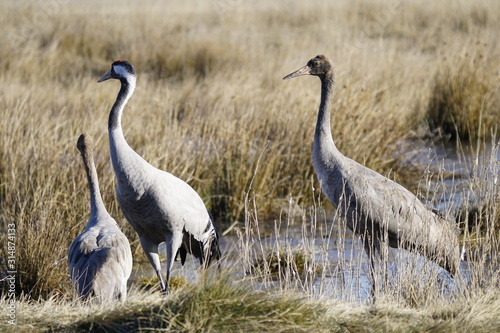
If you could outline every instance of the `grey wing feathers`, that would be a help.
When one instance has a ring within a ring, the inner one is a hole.
[[[104,232],[97,233],[91,229],[79,235],[72,243],[68,255],[68,263],[71,279],[77,288],[80,295],[85,299],[91,296],[98,296],[103,299],[121,298],[122,284],[127,281],[130,275],[132,266],[132,259],[128,239],[118,230],[109,229]]]
[[[408,250],[415,250],[434,259],[443,266],[447,266],[447,262],[454,262],[459,252],[458,244],[456,241],[456,229],[455,225],[432,212],[413,194],[402,186],[369,169],[369,177],[362,177],[364,181],[358,197],[358,202],[367,203],[363,210],[367,216],[379,224],[379,228],[383,228],[388,234],[390,247],[402,247]],[[359,199],[363,196],[368,196],[360,200]]]

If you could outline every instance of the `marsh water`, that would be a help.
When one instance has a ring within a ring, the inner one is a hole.
[[[285,210],[279,219],[268,221],[264,224],[247,226],[251,231],[245,230],[244,222],[235,223],[230,231],[223,230],[220,245],[225,257],[221,267],[236,268],[235,275],[241,277],[248,275],[249,262],[254,262],[270,253],[284,252],[291,257],[296,249],[305,249],[313,255],[305,272],[298,272],[292,268],[287,272],[282,272],[257,286],[263,289],[272,286],[286,285],[291,288],[299,289],[316,298],[327,297],[358,301],[368,300],[371,294],[371,283],[368,274],[368,259],[363,249],[361,241],[349,230],[334,219],[333,212],[328,202],[323,202],[322,207],[308,208],[292,207],[294,202],[290,201],[290,208]],[[468,154],[463,151],[459,152],[451,145],[439,145],[431,148],[414,151],[409,154],[407,163],[414,161],[427,161],[426,174],[414,182],[428,206],[451,216],[456,214],[460,207],[474,199],[470,189],[473,183],[481,177],[497,186],[500,160],[500,153],[497,148],[487,147],[479,154]],[[398,274],[410,269],[417,276],[422,270],[434,270],[441,281],[448,285],[447,290],[453,290],[453,281],[443,269],[420,256],[403,250],[389,249],[387,274],[392,281],[397,281]],[[199,264],[192,256],[188,256],[185,267],[181,267],[177,261],[174,265],[173,275],[179,274],[187,280],[197,279],[199,274]],[[143,275],[154,276],[153,271],[148,262],[133,270],[136,277]],[[461,271],[467,276],[467,264],[462,264]],[[283,281],[290,278],[296,282],[291,283]],[[164,251],[164,246],[160,246],[160,251]]]

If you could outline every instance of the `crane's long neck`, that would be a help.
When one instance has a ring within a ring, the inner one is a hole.
[[[116,100],[110,112],[108,126],[109,133],[114,132],[119,132],[123,135],[121,127],[121,119],[124,107],[132,95],[135,89],[135,78],[132,78],[128,80],[121,80],[121,87]]]
[[[109,214],[108,213],[105,207],[100,193],[97,173],[92,154],[92,153],[87,151],[81,154],[84,162],[90,193],[91,215],[91,219],[100,216]]]
[[[127,169],[133,164],[132,160],[135,160],[140,157],[135,153],[125,140],[121,124],[121,119],[124,107],[135,90],[135,77],[121,80],[121,87],[116,100],[110,112],[108,124],[108,132],[110,144],[110,151],[112,162],[118,181],[130,178],[130,170]]]
[[[315,154],[320,154],[319,156],[325,158],[327,153],[337,151],[337,149],[333,141],[330,122],[331,113],[330,111],[334,88],[334,77],[333,73],[329,73],[321,78],[321,101],[319,109],[315,132],[314,143]]]

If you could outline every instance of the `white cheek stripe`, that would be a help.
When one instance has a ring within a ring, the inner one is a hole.
[[[130,75],[130,74],[126,69],[125,67],[118,65],[114,65],[113,68],[115,72],[116,73],[123,77]]]

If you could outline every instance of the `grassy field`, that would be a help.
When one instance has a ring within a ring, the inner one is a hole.
[[[287,293],[270,295],[264,292],[252,291],[240,283],[234,285],[223,278],[198,285],[188,291],[180,289],[164,299],[160,294],[134,290],[125,304],[106,305],[85,305],[53,298],[48,300],[33,302],[20,302],[17,309],[20,332],[54,331],[59,332],[122,332],[155,330],[173,332],[372,332],[392,331],[461,332],[493,332],[499,329],[498,310],[500,303],[497,295],[491,292],[476,298],[471,303],[448,303],[429,308],[409,308],[399,306],[393,302],[382,301],[373,307],[359,304],[355,306],[336,300],[313,301]],[[1,328],[8,328],[6,324],[0,323]]]
[[[386,288],[376,305],[361,304],[343,288],[341,300],[292,276],[298,262],[323,280],[340,269],[331,265],[327,251],[311,245],[319,233],[304,232],[305,256],[278,240],[268,249],[258,228],[273,229],[274,224],[296,223],[310,229],[311,223],[324,233],[320,238],[343,245],[343,236],[331,236],[331,206],[319,192],[310,155],[319,98],[319,83],[315,77],[283,82],[282,78],[318,54],[326,54],[336,61],[337,77],[332,124],[335,143],[345,155],[405,185],[428,199],[421,185],[431,179],[450,179],[449,170],[428,169],[429,160],[408,161],[407,155],[432,143],[450,139],[468,153],[478,154],[485,145],[497,144],[500,119],[500,50],[498,44],[500,3],[496,0],[387,2],[383,0],[284,2],[226,0],[118,2],[10,1],[0,2],[0,80],[0,238],[7,255],[0,259],[0,276],[5,283],[9,251],[15,255],[17,308],[20,328],[79,330],[111,328],[127,317],[126,325],[143,328],[172,326],[176,331],[273,331],[308,331],[319,326],[326,331],[403,330],[460,331],[500,329],[499,281],[500,213],[498,177],[500,167],[495,155],[487,155],[482,164],[473,165],[467,180],[467,198],[461,207],[462,238],[473,261],[470,281],[458,283],[456,292],[445,292],[438,273],[430,272],[426,279],[416,279],[411,269]],[[254,273],[233,281],[198,283],[195,288],[183,287],[165,299],[137,288],[127,304],[103,308],[73,304],[66,260],[69,244],[83,229],[89,215],[87,183],[75,141],[83,131],[96,138],[96,162],[104,203],[130,240],[135,264],[146,261],[136,235],[122,215],[114,196],[115,179],[110,162],[106,120],[119,88],[117,83],[96,84],[116,59],[129,59],[138,73],[137,88],[124,113],[122,123],[128,143],[150,163],[187,181],[198,191],[215,217],[220,232],[237,222],[228,234],[238,239],[240,256],[231,261]],[[272,272],[273,251],[279,249],[290,263],[283,272]],[[8,285],[2,282],[2,309],[8,304]],[[191,313],[209,311],[210,322]],[[15,251],[8,250],[9,235],[15,242]],[[211,303],[223,304],[210,310]]]

